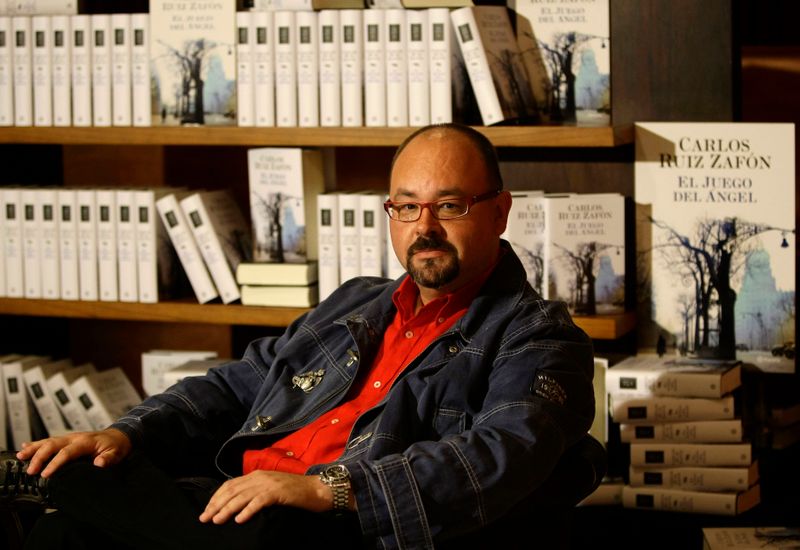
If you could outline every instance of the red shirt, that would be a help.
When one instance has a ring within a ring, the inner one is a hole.
[[[452,326],[467,310],[474,297],[494,267],[493,266],[473,282],[450,294],[432,301],[424,306],[415,314],[419,290],[410,277],[406,278],[392,297],[397,310],[394,320],[387,330],[372,367],[356,379],[344,402],[304,427],[280,439],[265,449],[244,451],[243,474],[258,470],[274,470],[302,474],[312,465],[333,462],[342,454],[353,426],[359,416],[382,400],[404,368],[432,342]]]

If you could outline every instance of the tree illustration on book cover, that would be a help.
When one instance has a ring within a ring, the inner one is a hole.
[[[707,359],[741,359],[766,370],[794,372],[795,297],[794,126],[790,124],[683,123],[649,123],[636,125],[636,182],[638,262],[651,266],[640,273],[641,342],[644,348],[654,346],[659,332],[669,334],[668,344],[682,355]]]
[[[151,69],[152,117],[153,125],[232,125],[236,123],[235,0],[222,0],[210,3],[199,3],[186,0],[155,1],[151,1]]]

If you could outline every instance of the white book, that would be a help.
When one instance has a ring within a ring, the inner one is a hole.
[[[292,127],[298,125],[297,71],[295,24],[295,12],[289,11],[275,11],[274,16],[274,23],[276,39],[275,49],[276,125],[280,127]]]
[[[22,219],[22,247],[25,288],[24,297],[35,299],[42,297],[41,273],[41,230],[39,218],[37,188],[22,188],[20,195]]]
[[[317,196],[325,190],[324,168],[322,152],[314,149],[288,148],[265,148],[248,149],[248,172],[253,242],[253,261],[303,263],[316,258],[317,228]]]
[[[6,187],[0,189],[2,195],[4,230],[5,293],[6,297],[23,297],[25,293],[24,264],[23,253],[23,238],[21,200],[21,188]]]
[[[757,505],[760,501],[760,486],[756,485],[743,492],[713,492],[691,491],[676,489],[633,487],[628,485],[623,487],[623,506],[627,508],[635,508],[690,513],[702,513],[718,515],[737,515]]]
[[[191,285],[197,299],[199,303],[206,303],[218,297],[218,292],[212,281],[179,203],[179,198],[175,193],[170,193],[156,200],[156,207]]]
[[[32,44],[33,48],[32,59],[32,65],[34,126],[53,126],[52,54],[51,17],[46,15],[37,15],[32,17]]]
[[[703,538],[703,550],[791,550],[797,547],[797,528],[788,526],[752,527],[719,527],[715,528],[707,527],[702,528]]]
[[[112,106],[112,49],[111,16],[107,14],[91,14],[90,18],[91,26],[91,62],[92,74],[91,78],[93,126],[111,126],[113,113]]]
[[[695,442],[714,443],[741,442],[743,438],[743,429],[741,419],[732,419],[730,420],[715,420],[680,422],[671,422],[644,424],[630,424],[624,423],[620,424],[620,440],[625,443],[638,442]]]
[[[31,18],[26,16],[13,16],[12,21],[12,28],[14,35],[12,53],[13,51],[13,64],[14,74],[13,78],[14,98],[14,125],[19,126],[33,126],[33,98],[32,65],[33,52],[32,39],[32,25]]]
[[[117,260],[118,272],[119,300],[123,302],[138,302],[138,273],[136,235],[136,210],[134,190],[130,189],[119,189],[115,191],[116,211]]]
[[[749,466],[753,459],[751,443],[630,443],[630,464],[636,466],[653,465],[670,466]]]
[[[110,16],[110,34],[108,39],[111,43],[111,50],[112,126],[132,126],[132,51],[131,28],[131,14],[125,13],[115,13]]]
[[[454,35],[451,28],[449,8],[429,8],[427,12],[428,22],[428,60],[430,92],[430,123],[446,123],[453,122],[453,113],[452,98],[453,94],[452,67],[453,48],[459,48],[453,41]]]
[[[95,371],[95,368],[90,362],[82,365],[73,367],[53,373],[47,380],[48,387],[55,400],[56,405],[66,421],[69,429],[76,431],[89,431],[93,429],[85,411],[71,391],[71,382],[84,375]]]
[[[53,107],[53,125],[59,127],[72,126],[72,97],[71,80],[72,76],[71,67],[71,34],[70,17],[66,15],[54,15],[51,20],[52,34],[52,85]]]
[[[271,11],[286,10],[298,11],[303,10],[311,10],[315,8],[312,0],[253,0],[252,3],[253,7],[251,9],[258,11],[262,11],[267,10]]]
[[[325,127],[332,126],[338,126],[342,125],[341,84],[341,58],[340,53],[341,45],[340,10],[334,9],[325,9],[318,12],[319,64],[319,71],[320,125]]]
[[[13,78],[14,72],[13,59],[13,41],[12,21],[10,17],[4,15],[0,17],[0,126],[12,126],[14,123],[14,91]]]
[[[80,2],[77,0],[7,0],[7,8],[8,12],[13,14],[24,15],[73,14],[78,12]]]
[[[364,56],[362,10],[354,9],[346,9],[339,12],[341,36],[341,92],[342,126],[349,127],[359,127],[363,125],[364,116],[363,107],[363,76]]]
[[[5,237],[5,206],[3,200],[3,193],[1,188],[0,191],[0,297],[6,297],[6,276],[5,253],[5,248],[6,244]]]
[[[252,244],[249,238],[250,226],[232,197],[226,190],[195,192],[181,199],[180,204],[203,259],[222,300],[226,305],[241,298],[235,275],[236,269],[240,262],[249,260]]]
[[[609,361],[605,358],[598,357],[594,357],[594,368],[593,383],[595,403],[595,413],[592,425],[589,432],[596,439],[605,445],[608,443],[609,427],[609,403],[605,385],[605,374],[608,368]]]
[[[733,394],[720,398],[701,398],[662,396],[630,398],[622,397],[612,393],[610,397],[610,412],[614,421],[621,423],[634,423],[638,424],[658,422],[676,422],[698,420],[720,420],[733,419],[735,415]]]
[[[306,308],[315,306],[319,303],[318,290],[318,284],[306,286],[289,286],[243,285],[241,291],[242,295],[241,300],[243,305],[250,306],[283,307]]]
[[[384,39],[386,90],[386,125],[392,127],[403,127],[408,126],[408,74],[407,51],[408,45],[406,23],[406,9],[387,9],[384,14]]]
[[[119,297],[118,275],[117,238],[117,216],[116,193],[115,189],[97,189],[96,194],[96,206],[98,277],[99,300],[104,301],[117,301]]]
[[[79,275],[78,217],[79,213],[77,205],[77,190],[63,188],[58,190],[59,245],[60,299],[65,300],[78,300],[80,296]]]
[[[384,10],[364,10],[362,15],[363,19],[364,84],[364,117],[366,126],[377,127],[387,125],[386,66]]]
[[[629,482],[632,487],[659,487],[701,491],[742,491],[747,489],[759,480],[759,462],[755,460],[749,466],[731,467],[690,466],[684,467],[664,467],[630,466],[629,471]]]
[[[96,193],[94,189],[79,189],[76,191],[78,214],[78,244],[80,300],[95,301],[99,298],[98,274],[97,219]]]
[[[70,386],[71,392],[81,404],[86,412],[89,422],[94,430],[101,430],[106,428],[128,411],[140,403],[141,398],[122,369],[118,367],[83,375],[73,381]]]
[[[242,285],[265,286],[309,286],[318,282],[318,262],[313,260],[305,263],[288,263],[244,262],[239,263],[236,270],[236,281]]]
[[[10,441],[12,449],[22,449],[22,442],[31,442],[34,436],[31,416],[37,414],[32,409],[33,405],[25,387],[23,372],[34,366],[49,361],[48,357],[35,355],[26,355],[20,358],[2,364],[2,370],[3,386],[6,392],[5,396],[8,416],[7,420],[11,436]]]
[[[340,193],[327,193],[317,196],[318,214],[318,265],[319,299],[324,300],[340,285],[339,270],[339,239],[338,235],[339,225],[338,198]]]
[[[297,73],[298,125],[302,127],[319,127],[319,105],[320,101],[319,90],[319,42],[317,12],[313,11],[298,11],[295,15],[295,26]]]
[[[252,13],[255,31],[254,56],[254,97],[255,125],[261,127],[270,127],[275,126],[275,46],[276,40],[273,23],[273,12],[261,11]]]
[[[49,437],[62,435],[68,431],[66,423],[56,403],[47,381],[51,376],[72,366],[71,360],[64,359],[59,361],[48,362],[33,366],[23,372],[23,377],[28,393]]]
[[[548,289],[545,284],[546,278],[544,258],[545,238],[545,225],[544,194],[540,191],[532,190],[530,191],[515,191],[511,193],[512,199],[512,204],[508,219],[506,230],[501,236],[509,242],[525,268],[528,282],[540,296],[547,298]]]
[[[41,298],[55,300],[61,298],[60,277],[60,240],[58,202],[58,189],[51,187],[37,189],[37,205],[40,229]]]
[[[174,192],[172,188],[137,189],[134,193],[136,236],[139,301],[145,303],[155,303],[172,292],[178,283],[176,272],[180,270],[179,260],[165,228],[158,214],[155,202],[162,196]]]
[[[6,428],[8,424],[7,392],[4,381],[2,377],[2,371],[0,374],[0,382],[4,382],[0,386],[0,426],[4,427],[0,431],[0,450],[13,450],[9,447],[8,432]],[[23,356],[19,354],[8,354],[4,355],[0,355],[0,371],[1,371],[6,364],[20,360]]]
[[[622,491],[624,484],[624,480],[615,478],[609,478],[602,481],[594,491],[578,503],[577,506],[622,506]]]
[[[382,193],[359,193],[359,216],[357,224],[357,229],[359,236],[359,250],[360,267],[359,272],[361,276],[383,277],[385,270],[384,264],[386,257],[386,224],[388,218],[383,209],[384,198]]]
[[[236,15],[237,34],[236,51],[237,70],[236,74],[237,94],[237,122],[239,126],[253,126],[255,122],[255,112],[254,55],[254,12],[238,11]]]
[[[406,10],[408,86],[408,122],[410,126],[420,127],[430,124],[431,94],[429,59],[429,35],[428,12],[424,10]]]
[[[339,240],[339,271],[341,284],[360,275],[361,264],[360,255],[360,238],[358,228],[358,220],[360,216],[360,200],[358,192],[350,194],[340,194],[338,198]]]
[[[164,392],[171,384],[165,383],[165,374],[172,369],[192,360],[201,360],[217,358],[217,353],[213,351],[193,350],[155,349],[141,353],[142,386],[146,395],[151,396]]]
[[[92,104],[92,55],[91,20],[89,15],[75,15],[70,17],[71,23],[71,71],[72,93],[72,111],[73,125],[80,127],[91,126],[93,121]]]
[[[199,359],[189,360],[182,364],[170,369],[163,374],[164,386],[169,387],[181,381],[185,378],[196,376],[203,376],[207,374],[210,369],[220,366],[231,361],[231,358],[210,358],[208,359]]]
[[[131,71],[132,103],[132,125],[145,127],[151,125],[151,107],[150,70],[149,29],[149,18],[147,13],[133,13],[131,17]]]

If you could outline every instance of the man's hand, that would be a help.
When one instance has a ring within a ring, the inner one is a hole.
[[[322,483],[317,475],[301,475],[272,471],[257,470],[243,476],[231,479],[222,484],[211,498],[203,513],[199,517],[200,521],[206,523],[210,521],[216,524],[223,524],[233,517],[237,523],[244,523],[263,508],[275,505],[282,505],[300,508],[315,512],[332,510],[332,493],[331,488]]]
[[[122,432],[112,428],[95,432],[78,432],[22,444],[22,449],[16,455],[21,460],[31,460],[26,472],[33,474],[41,473],[42,477],[48,477],[66,463],[82,456],[92,456],[94,465],[98,467],[104,467],[118,463],[130,453],[132,445],[128,437]]]

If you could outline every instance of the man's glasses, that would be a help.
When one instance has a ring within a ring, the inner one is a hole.
[[[384,208],[391,219],[402,222],[413,222],[419,220],[424,209],[427,207],[436,220],[450,220],[462,217],[468,214],[471,207],[476,203],[497,197],[503,191],[493,190],[488,192],[470,197],[445,199],[429,202],[396,202],[389,200],[384,203]]]

